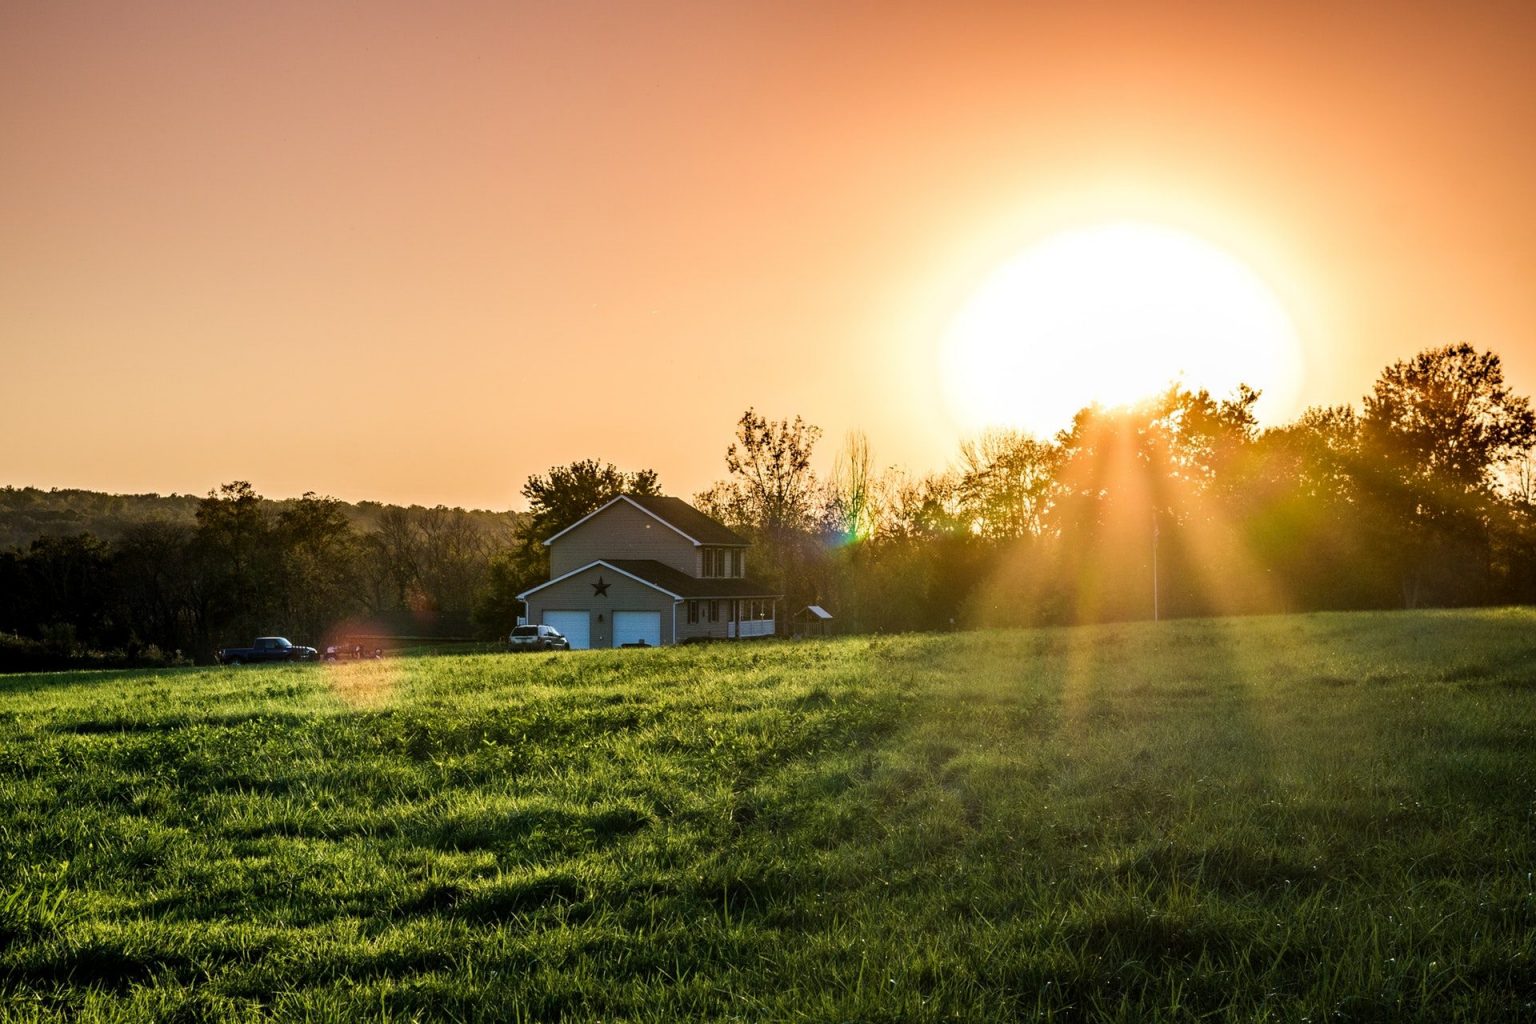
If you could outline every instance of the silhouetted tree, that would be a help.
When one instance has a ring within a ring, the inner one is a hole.
[[[341,501],[306,492],[300,500],[289,504],[276,515],[275,540],[280,552],[282,614],[275,626],[319,643],[327,628],[360,610],[361,539],[346,517]]]
[[[546,474],[529,477],[520,491],[530,506],[514,545],[488,556],[483,574],[477,582],[474,603],[474,620],[481,635],[494,636],[504,633],[522,611],[515,595],[549,578],[548,550],[542,542],[572,525],[621,494],[660,495],[658,474],[649,468],[627,473],[612,464],[589,459],[551,468]]]
[[[195,554],[196,528],[181,523],[145,522],[129,527],[113,548],[113,574],[119,614],[130,632],[131,642],[158,647],[167,654],[179,651],[198,653],[197,642],[201,625],[198,621],[196,604],[198,561]]]
[[[811,462],[814,448],[821,435],[821,428],[805,423],[798,415],[792,420],[770,421],[749,408],[738,421],[735,436],[725,455],[729,478],[694,498],[701,508],[732,525],[751,529],[767,537],[783,538],[812,530],[816,524],[817,485]]]
[[[1536,419],[1526,398],[1514,394],[1504,382],[1499,357],[1461,343],[1428,350],[1386,367],[1365,399],[1361,427],[1363,461],[1370,486],[1378,494],[1388,514],[1386,542],[1396,550],[1403,603],[1410,608],[1425,600],[1460,602],[1477,599],[1491,585],[1492,567],[1488,529],[1497,495],[1497,469],[1526,455],[1536,443]]]
[[[232,481],[212,491],[198,503],[194,582],[195,617],[201,634],[196,641],[202,646],[215,646],[221,636],[243,637],[268,630],[277,596],[279,578],[272,519],[262,500],[247,481]]]

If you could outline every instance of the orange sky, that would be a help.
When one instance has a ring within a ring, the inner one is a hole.
[[[1456,339],[1499,352],[1517,389],[1536,390],[1536,4],[1261,4],[413,3],[9,3],[0,10],[0,484],[197,493],[239,477],[271,497],[313,490],[346,498],[515,508],[526,476],[586,456],[659,471],[664,489],[687,496],[719,476],[734,421],[749,404],[772,417],[798,414],[826,429],[826,457],[848,429],[866,430],[878,461],[924,471],[946,465],[961,439],[936,387],[937,342],[960,303],[998,263],[1050,230],[1129,216],[1187,230],[1223,247],[1260,273],[1289,308],[1306,345],[1302,402],[1356,401],[1386,362]]]

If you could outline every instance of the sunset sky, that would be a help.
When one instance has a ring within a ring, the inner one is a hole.
[[[939,470],[975,425],[946,393],[945,333],[984,282],[1018,253],[1060,232],[1127,221],[1180,231],[1229,255],[1267,285],[1296,329],[1296,380],[1260,411],[1280,423],[1307,404],[1357,401],[1385,363],[1452,340],[1496,351],[1522,394],[1536,383],[1536,3],[1104,3],[66,3],[8,0],[0,19],[0,484],[197,493],[239,477],[273,498],[312,490],[344,498],[512,508],[527,475],[583,457],[657,469],[667,492],[688,496],[724,474],[723,450],[743,409],[820,424],[826,464],[848,430],[863,429],[880,464]]]

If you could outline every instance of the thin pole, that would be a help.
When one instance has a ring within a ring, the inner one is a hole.
[[[1159,529],[1157,516],[1155,508],[1152,514],[1152,588],[1154,607],[1154,622],[1159,621],[1158,567],[1158,547]]]

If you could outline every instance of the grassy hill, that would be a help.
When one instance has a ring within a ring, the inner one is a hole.
[[[405,658],[350,665],[29,676],[0,680],[0,1019],[779,1020],[1511,1020],[1536,1015],[1536,612],[1498,611],[1288,617],[560,655]]]

